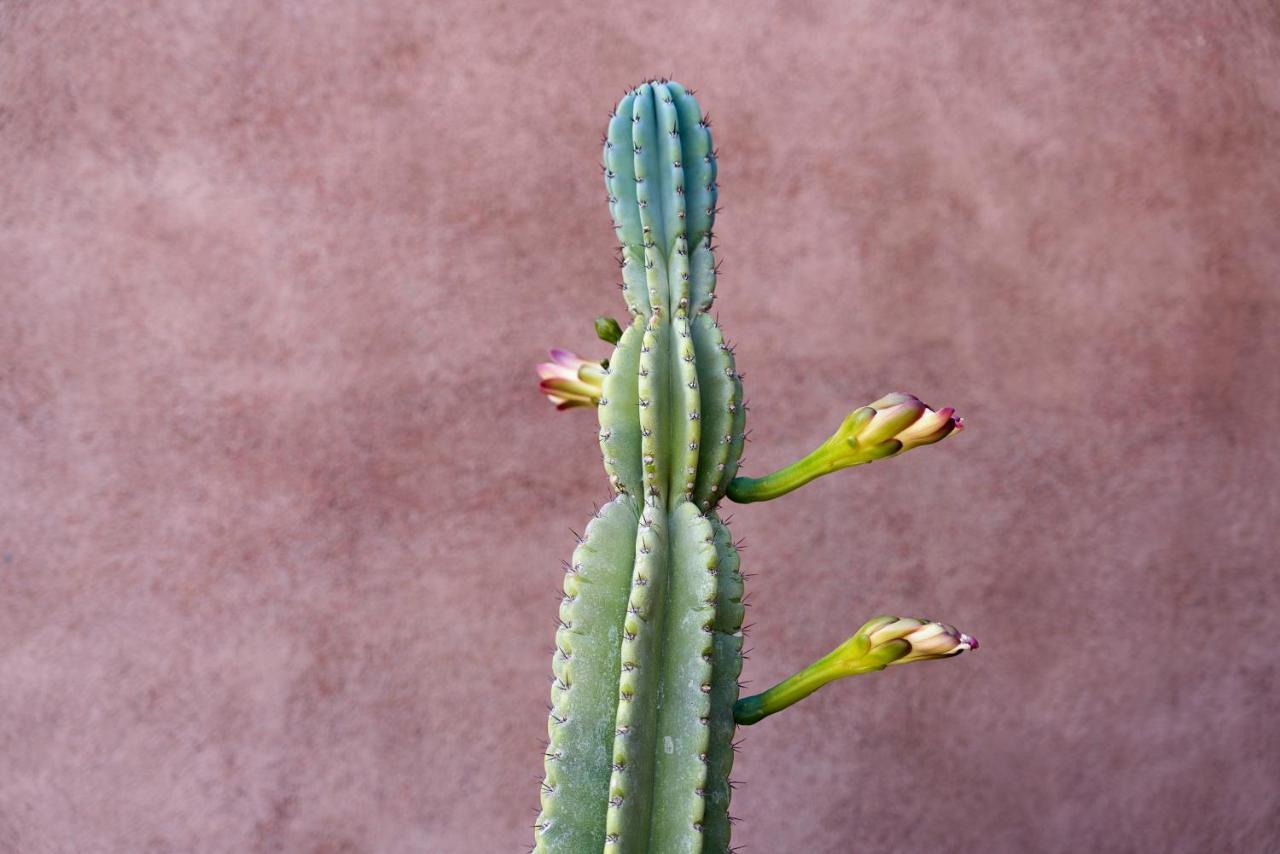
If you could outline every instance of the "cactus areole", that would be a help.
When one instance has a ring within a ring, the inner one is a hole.
[[[591,518],[566,569],[556,638],[541,809],[534,826],[535,850],[549,854],[727,852],[730,844],[730,783],[735,725],[754,724],[838,678],[913,660],[951,656],[976,646],[976,641],[939,622],[878,616],[832,652],[761,695],[738,700],[742,662],[743,584],[738,553],[717,508],[725,497],[740,502],[773,499],[829,471],[890,457],[943,438],[962,425],[949,408],[935,412],[910,395],[892,394],[852,413],[832,437],[799,462],[759,479],[736,477],[744,440],[743,386],[731,351],[710,311],[717,275],[712,243],[717,198],[716,161],[708,124],[690,90],[670,80],[654,80],[627,91],[611,116],[604,141],[603,164],[610,211],[620,246],[622,290],[631,318],[628,325],[600,317],[599,336],[616,346],[607,360],[595,363],[558,349],[540,369],[543,392],[561,408],[596,407],[604,466],[616,496]]]

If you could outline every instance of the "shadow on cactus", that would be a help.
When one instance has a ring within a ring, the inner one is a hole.
[[[628,91],[610,119],[602,159],[610,209],[620,245],[622,291],[632,319],[626,327],[607,317],[596,320],[598,337],[616,346],[608,361],[592,362],[560,349],[538,369],[542,390],[558,408],[595,407],[605,469],[617,496],[591,519],[567,567],[553,662],[549,739],[534,848],[540,852],[726,852],[730,841],[730,779],[735,725],[753,725],[836,679],[913,661],[952,656],[977,647],[975,640],[942,623],[886,616],[874,618],[832,652],[760,695],[738,699],[742,659],[743,583],[737,551],[717,509],[723,498],[747,503],[777,498],[826,473],[898,455],[941,440],[962,426],[951,409],[934,411],[910,394],[891,394],[852,412],[829,439],[798,462],[759,478],[737,477],[746,414],[741,377],[711,309],[717,278],[711,237],[716,209],[716,162],[709,129],[691,92],[672,81],[651,81]]]

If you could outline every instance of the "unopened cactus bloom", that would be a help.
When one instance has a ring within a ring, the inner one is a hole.
[[[854,637],[853,648],[846,650],[843,645],[836,651],[845,650],[844,656],[851,664],[869,655],[878,658],[889,658],[893,653],[888,650],[906,650],[905,654],[886,663],[890,665],[947,657],[977,649],[979,645],[978,640],[942,622],[884,616],[878,617],[864,625]]]
[[[853,449],[876,447],[896,441],[900,446],[888,456],[904,452],[913,448],[935,443],[963,427],[963,419],[954,416],[955,408],[949,407],[935,411],[912,395],[896,391],[855,412],[846,423],[856,419],[853,431],[844,434],[845,424],[838,435]]]
[[[728,494],[732,500],[742,503],[776,498],[830,472],[898,455],[911,449],[935,443],[963,427],[963,419],[956,417],[951,407],[935,411],[913,395],[896,391],[850,413],[836,432],[814,451],[799,461],[761,478],[738,477],[729,485]]]
[[[583,359],[570,351],[560,348],[552,348],[550,352],[551,361],[537,365],[537,372],[541,380],[539,389],[560,410],[578,407],[595,407],[601,399],[605,373],[602,363]]]
[[[882,670],[891,665],[949,657],[978,648],[978,640],[947,624],[922,619],[881,616],[868,621],[853,636],[827,655],[761,694],[741,699],[736,704],[734,713],[737,724],[749,725],[792,705],[830,682],[849,676]]]

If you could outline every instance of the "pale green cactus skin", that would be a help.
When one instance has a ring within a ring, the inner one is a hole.
[[[710,314],[716,275],[711,243],[716,201],[716,166],[710,134],[695,98],[678,83],[643,83],[620,100],[608,128],[604,149],[605,184],[621,249],[623,293],[633,318],[611,356],[598,411],[605,469],[618,495],[587,525],[566,575],[553,666],[555,675],[541,812],[535,826],[537,852],[722,852],[729,846],[729,775],[733,759],[734,708],[741,668],[742,580],[728,529],[714,511],[736,471],[743,445],[745,408],[732,354]]]
[[[734,357],[710,311],[717,279],[711,238],[717,198],[716,162],[707,125],[691,92],[669,80],[641,83],[621,99],[609,123],[602,156],[610,208],[620,245],[623,295],[632,316],[610,356],[598,402],[599,438],[606,471],[617,496],[591,518],[567,567],[556,640],[545,768],[534,850],[549,853],[720,854],[730,849],[729,780],[742,659],[743,585],[736,548],[716,508],[734,481],[743,447],[746,407]],[[755,480],[737,479],[734,500],[764,500],[815,475]],[[752,722],[795,700],[796,690],[785,689],[784,703],[756,702],[743,722]]]

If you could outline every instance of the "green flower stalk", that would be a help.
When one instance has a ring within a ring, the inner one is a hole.
[[[879,671],[891,665],[950,657],[979,648],[978,640],[946,624],[921,619],[881,616],[868,621],[856,634],[827,655],[763,693],[739,700],[735,707],[735,719],[738,724],[749,725],[790,706],[832,681],[854,675]]]
[[[707,122],[691,92],[673,81],[655,79],[628,90],[610,117],[601,158],[621,264],[621,288],[630,316],[623,322],[597,317],[596,336],[614,347],[607,361],[593,362],[558,348],[538,369],[541,390],[559,409],[594,408],[605,472],[616,495],[588,523],[566,567],[552,662],[551,707],[535,851],[551,854],[726,854],[731,843],[729,810],[735,727],[776,713],[836,678],[915,660],[953,655],[977,644],[944,624],[884,617],[870,623],[839,649],[764,694],[738,701],[743,639],[743,579],[738,552],[719,508],[725,498],[744,503],[778,497],[827,472],[889,457],[940,440],[962,426],[952,409],[933,411],[911,395],[893,394],[853,412],[830,439],[804,459],[762,478],[736,477],[745,440],[744,390],[734,357],[711,310],[718,279],[712,238],[718,198],[716,159]]]

